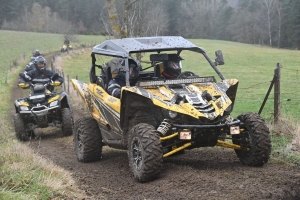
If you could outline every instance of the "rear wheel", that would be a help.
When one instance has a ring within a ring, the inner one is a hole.
[[[26,128],[26,127],[23,120],[21,115],[20,113],[16,113],[14,116],[14,125],[17,139],[21,141],[27,141],[29,140],[31,135],[30,134]]]
[[[163,155],[161,143],[159,139],[159,134],[152,125],[141,123],[136,125],[131,129],[128,141],[128,153],[129,165],[133,174],[134,178],[140,182],[144,182],[152,180],[156,178],[161,170],[163,161]]]
[[[254,113],[244,113],[237,117],[243,124],[244,122],[244,127],[240,127],[244,129],[240,135],[235,135],[232,139],[234,144],[237,144],[250,149],[249,151],[235,150],[236,153],[241,162],[249,166],[261,166],[268,162],[270,156],[271,150],[271,142],[268,128],[264,120],[258,114]]]
[[[70,108],[64,108],[61,110],[62,118],[62,133],[64,136],[68,136],[72,135],[73,131],[73,116],[71,111]]]
[[[75,152],[77,156],[78,161],[83,162],[90,162],[100,160],[102,151],[102,140],[101,133],[98,126],[97,122],[91,117],[85,117],[78,119],[75,124],[74,137]]]

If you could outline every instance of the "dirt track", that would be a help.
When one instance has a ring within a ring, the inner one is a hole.
[[[81,163],[77,161],[74,151],[73,140],[72,136],[61,138],[61,129],[51,128],[37,131],[41,138],[37,140],[33,140],[26,143],[26,144],[44,157],[66,170],[70,171],[80,188],[85,191],[88,199],[199,199],[300,199],[300,170],[286,165],[270,162],[259,168],[245,166],[240,163],[234,151],[230,149],[216,148],[201,148],[188,151],[181,155],[170,157],[164,160],[164,164],[160,176],[156,180],[146,183],[139,183],[133,179],[129,171],[129,168],[126,151],[112,149],[108,147],[104,147],[102,160],[94,163]],[[12,100],[22,96],[22,94],[18,88],[12,92]],[[73,107],[75,120],[79,118],[82,114],[78,109]],[[14,110],[12,107],[10,115],[14,114]]]

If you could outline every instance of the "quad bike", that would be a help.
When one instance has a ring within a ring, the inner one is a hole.
[[[216,66],[225,64],[221,49],[215,52],[216,57],[215,62],[211,60],[204,49],[181,37],[164,37],[128,38],[108,40],[94,47],[92,51],[92,65],[90,69],[90,84],[84,83],[78,80],[72,79],[72,84],[82,98],[90,116],[82,117],[75,123],[74,134],[74,141],[77,158],[80,162],[88,162],[100,160],[103,146],[106,145],[114,148],[127,150],[129,165],[133,175],[137,181],[143,182],[152,180],[158,176],[162,168],[163,160],[169,156],[174,155],[185,150],[203,147],[221,146],[234,149],[236,154],[242,163],[251,166],[261,166],[268,162],[271,150],[271,143],[268,128],[263,118],[256,113],[246,112],[233,119],[230,115],[233,109],[239,80],[233,79],[226,79]],[[191,60],[188,64],[203,77],[191,71],[184,71],[175,79],[167,79],[161,76],[164,62],[182,55],[188,55]],[[143,68],[139,74],[139,80],[134,86],[130,86],[128,61],[134,53],[145,55],[145,63],[151,63],[149,67]],[[115,68],[121,73],[125,73],[126,81],[126,86],[122,87],[120,99],[110,95],[107,91],[108,84],[114,75]],[[98,65],[97,60],[103,60],[108,56],[116,57],[125,59],[125,66],[110,65],[111,62],[103,62]],[[97,68],[101,70],[99,74],[95,73]],[[221,80],[217,82],[215,75]],[[192,61],[198,61],[194,65]]]
[[[24,98],[17,99],[14,103],[16,112],[14,116],[14,123],[17,140],[18,139],[21,141],[26,141],[35,137],[35,128],[45,128],[51,126],[61,127],[63,136],[68,136],[72,135],[73,131],[73,117],[70,103],[69,98],[65,92],[50,92],[47,88],[47,86],[57,87],[61,84],[58,80],[53,82],[52,77],[47,84],[35,83],[19,83],[18,86],[23,89],[30,88],[30,95]]]
[[[72,45],[66,44],[64,44],[61,49],[61,52],[70,52],[68,51],[72,50]]]

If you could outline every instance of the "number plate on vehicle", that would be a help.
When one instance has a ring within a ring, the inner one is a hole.
[[[240,134],[240,130],[239,126],[231,126],[230,129],[230,134],[233,135]]]
[[[191,140],[191,131],[189,130],[183,130],[179,132],[179,138],[182,140]]]

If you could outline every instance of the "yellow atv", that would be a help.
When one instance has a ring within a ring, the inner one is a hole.
[[[264,121],[258,114],[249,112],[242,114],[236,118],[230,117],[234,104],[239,80],[233,79],[226,79],[216,66],[225,64],[221,50],[215,52],[216,57],[215,62],[211,60],[204,49],[181,37],[166,37],[129,38],[108,40],[94,47],[92,51],[92,65],[90,71],[90,83],[84,83],[78,80],[72,79],[73,85],[82,98],[90,116],[79,119],[75,124],[74,139],[76,156],[80,162],[89,162],[101,159],[102,147],[106,145],[114,148],[127,150],[130,168],[136,180],[143,182],[152,180],[158,176],[161,170],[164,158],[182,152],[186,149],[205,147],[221,146],[234,149],[241,162],[250,166],[261,166],[268,162],[271,150],[271,144],[269,130]],[[184,68],[190,71],[183,71],[176,79],[167,79],[161,76],[164,62],[175,56],[187,57],[182,63]],[[149,63],[139,72],[139,80],[135,86],[130,86],[128,61],[135,53],[141,57],[141,63]],[[117,73],[126,73],[126,86],[122,88],[120,99],[112,96],[107,92],[107,84]],[[125,62],[125,67],[119,66],[106,61],[107,56],[122,58]],[[96,72],[96,68],[100,68],[100,73]]]
[[[35,128],[45,128],[49,126],[54,126],[62,128],[62,133],[64,136],[68,136],[72,135],[73,131],[73,117],[71,107],[68,96],[65,92],[50,92],[47,88],[48,85],[55,87],[61,84],[59,81],[54,81],[49,80],[49,82],[45,84],[29,82],[30,83],[19,83],[18,86],[23,89],[30,88],[30,95],[24,98],[17,99],[14,103],[16,112],[14,116],[14,123],[17,140],[18,139],[21,141],[26,141],[30,139],[35,137]]]
[[[68,44],[64,44],[61,49],[61,52],[68,52],[73,49],[72,45]]]

